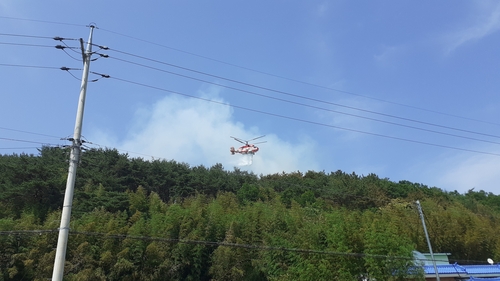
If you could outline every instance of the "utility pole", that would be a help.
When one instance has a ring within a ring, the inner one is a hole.
[[[421,220],[422,220],[423,227],[425,234],[427,240],[428,246],[433,264],[436,276],[436,280],[439,281],[440,281],[440,279],[439,274],[437,269],[436,260],[435,260],[431,245],[427,230],[425,222],[423,213],[421,207],[420,202],[417,200],[416,202]]]
[[[88,80],[89,69],[92,46],[92,38],[94,25],[90,25],[90,33],[86,51],[84,50],[83,46],[84,44],[83,39],[80,38],[83,60],[84,65],[81,84],[79,100],[74,131],[74,135],[72,139],[70,139],[72,142],[69,167],[66,187],[62,212],[57,246],[52,278],[52,280],[60,281],[63,279],[65,260],[69,231],[73,197],[78,163],[80,159],[82,141],[81,136],[87,84]]]

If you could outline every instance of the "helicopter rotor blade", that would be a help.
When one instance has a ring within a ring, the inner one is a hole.
[[[263,135],[249,140],[247,141],[252,141],[260,138],[265,137],[265,135]]]
[[[257,144],[266,143],[268,141],[263,141],[254,143],[252,144]]]
[[[230,137],[232,138],[239,142],[244,144],[248,144],[248,142],[232,136]]]

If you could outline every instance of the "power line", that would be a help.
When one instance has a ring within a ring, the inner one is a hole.
[[[79,54],[81,53],[75,50],[76,49],[81,49],[78,47],[72,47],[67,44],[66,44],[65,40],[76,40],[78,39],[69,38],[57,37],[59,36],[53,37],[40,36],[30,35],[12,34],[0,33],[0,36],[11,36],[20,37],[35,38],[50,39],[58,41],[60,41],[65,46],[59,45],[44,45],[36,44],[20,43],[4,42],[0,42],[0,45],[24,46],[33,47],[54,47],[63,51],[70,57],[76,60],[81,60],[74,57],[67,52],[66,49],[69,49]]]
[[[82,27],[86,27],[86,25],[85,25],[70,23],[59,22],[42,20],[30,19],[14,17],[0,16],[0,18],[7,19],[24,21],[35,22],[46,23],[50,24],[65,25]]]
[[[430,132],[438,134],[450,136],[483,142],[496,144],[500,144],[500,142],[497,142],[480,139],[458,135],[422,128],[398,123],[377,119],[358,115],[329,109],[283,99],[270,96],[225,85],[181,74],[153,67],[146,65],[133,62],[113,57],[108,57],[110,58],[128,63],[174,75],[218,86],[242,92],[253,95],[288,103],[302,106],[329,112],[341,114],[364,119],[379,122],[413,129],[418,130]],[[484,135],[485,134],[469,131],[466,132]],[[487,136],[500,138],[500,136],[488,135]],[[461,132],[465,130],[452,128]],[[446,128],[451,128],[451,127],[446,126]],[[440,126],[439,124],[434,126]]]
[[[32,68],[49,69],[53,69],[66,70],[64,71],[71,70],[80,70],[82,69],[72,68],[62,67],[44,66],[29,65],[11,64],[0,63],[0,66],[19,67],[28,68]]]
[[[487,121],[466,117],[442,112],[423,108],[401,103],[386,100],[372,97],[355,93],[348,91],[341,90],[312,83],[302,81],[258,70],[246,67],[216,59],[189,52],[157,43],[143,39],[121,33],[101,28],[101,30],[111,33],[143,42],[190,55],[213,61],[219,63],[242,69],[286,80],[306,85],[337,92],[356,96],[369,99],[387,103],[405,107],[438,114],[457,118],[499,126],[500,124],[498,123]]]
[[[300,248],[292,248],[276,246],[271,246],[251,244],[233,243],[225,242],[182,239],[169,238],[154,236],[143,236],[123,234],[111,234],[98,232],[78,231],[70,230],[69,235],[81,235],[98,237],[102,239],[126,239],[146,241],[154,241],[175,244],[182,244],[197,245],[213,247],[225,247],[264,251],[277,251],[297,253],[308,254],[313,254],[362,258],[390,259],[397,260],[420,261],[431,261],[431,259],[420,259],[413,256],[401,256],[378,254],[357,253],[349,252],[343,252],[323,250],[319,250]],[[8,236],[9,235],[33,235],[49,234],[58,232],[58,229],[51,229],[43,230],[22,230],[0,231],[0,235]],[[470,260],[455,260],[458,262],[467,262],[484,263],[484,261]]]
[[[496,156],[500,156],[500,154],[481,151],[461,148],[443,145],[420,141],[397,137],[351,129],[322,123],[313,121],[306,120],[298,118],[281,115],[262,111],[229,104],[215,101],[173,91],[154,86],[149,85],[124,79],[113,77],[107,77],[112,78],[124,82],[171,93],[202,100],[244,110],[272,116],[301,122],[333,128],[343,130],[375,136],[409,142],[438,147],[457,150],[476,153]],[[0,66],[28,67],[31,68],[42,68],[66,70],[77,70],[75,69],[62,67],[32,66],[26,65],[4,64],[0,63]],[[478,140],[482,141],[489,142],[484,140]],[[468,138],[467,136],[462,138]]]
[[[210,74],[205,72],[199,71],[184,67],[137,55],[112,49],[106,47],[107,49],[135,57],[173,67],[188,71],[231,82],[260,89],[307,100],[321,103],[331,105],[378,115],[402,120],[427,125],[452,130],[469,133],[496,138],[500,138],[499,136],[451,127],[417,120],[373,111],[351,106],[335,103],[299,95],[273,89],[231,79],[220,76]],[[247,91],[211,82],[172,72],[141,64],[117,58],[111,57],[111,58],[144,67],[168,73],[175,75],[208,83],[248,93],[255,94],[254,92]],[[338,113],[359,117],[360,116],[335,111]],[[371,119],[367,117],[362,117],[360,118]],[[376,120],[375,118],[370,120]],[[385,122],[384,120],[379,122]]]
[[[219,63],[246,70],[282,79],[306,85],[315,87],[347,94],[383,102],[415,109],[429,112],[448,116],[472,121],[490,124],[493,125],[500,126],[499,123],[492,122],[456,115],[409,105],[363,95],[348,91],[333,88],[320,85],[286,77],[262,71],[246,67],[201,55],[168,46],[151,41],[102,28],[99,28],[100,30],[128,38],[154,45],[172,50],[190,55],[209,60]],[[76,24],[72,23],[58,22],[42,20],[12,17],[0,16],[0,18],[24,21],[37,22],[52,24],[76,26],[83,27],[87,27],[87,25]],[[36,37],[43,37],[41,36],[33,36]],[[49,38],[48,36],[43,38]]]
[[[56,146],[60,146],[57,144],[52,144],[44,142],[35,141],[27,140],[18,139],[8,138],[0,137],[0,140],[8,141],[19,142],[30,143],[46,145]]]
[[[83,69],[75,68],[62,67],[44,66],[26,65],[12,64],[8,64],[0,63],[0,66],[15,67],[29,68],[48,69],[56,69],[65,71],[69,74],[74,78],[78,80],[80,79],[78,78],[69,71],[72,70],[81,70]],[[94,81],[89,81],[92,82]]]
[[[486,136],[500,138],[499,136],[487,134],[440,125],[432,123],[415,120],[381,113],[343,105],[310,98],[281,91],[274,90],[272,89],[221,77],[222,76],[217,76],[187,68],[182,67],[137,55],[112,49],[117,52],[156,62],[202,74],[237,83],[287,95],[329,104],[381,115],[385,116],[428,125],[464,132]],[[308,105],[268,96],[227,86],[220,84],[176,73],[152,67],[142,64],[132,62],[117,58],[113,58],[117,60],[157,70],[191,79],[213,84],[235,90],[272,99],[318,109],[365,119],[409,128],[419,130],[456,137],[478,141],[499,144],[498,142],[489,141],[480,139],[450,134],[432,130],[381,120],[357,115]],[[15,45],[39,46],[50,47],[45,45],[23,44],[19,44],[15,43]],[[55,47],[61,49],[68,48],[73,49],[77,47],[65,47],[60,45]],[[54,39],[62,39],[58,37],[53,38]],[[19,65],[9,65],[12,66],[21,66]],[[66,52],[70,57],[74,58]]]
[[[21,130],[9,128],[4,127],[0,127],[1,130],[4,130],[18,132],[29,134],[35,135],[44,136],[48,137],[61,139],[60,137],[51,135],[44,134],[32,132]]]
[[[51,39],[59,41],[66,40],[77,40],[79,39],[71,38],[64,38],[56,36],[56,37],[41,36],[33,35],[16,34],[8,33],[0,33],[0,36],[6,36],[19,37],[32,38],[47,39]]]
[[[144,87],[179,95],[197,99],[235,108],[262,114],[281,118],[316,125],[348,131],[370,135],[380,137],[402,141],[426,145],[431,146],[444,148],[463,151],[496,156],[500,156],[500,154],[468,149],[460,148],[449,146],[420,141],[397,137],[374,133],[353,129],[312,121],[307,120],[273,113],[263,111],[225,103],[203,98],[190,95],[154,86],[115,77],[109,77],[111,78],[120,81]]]
[[[12,64],[8,64],[0,63],[0,66],[20,67],[31,68],[53,69],[57,69],[65,71],[76,70],[83,70],[80,68],[74,68],[62,67],[44,66],[26,65]],[[96,75],[101,76],[101,78],[109,78],[109,75],[95,72],[89,72]],[[91,82],[95,82],[93,81],[88,81]]]
[[[21,46],[38,47],[48,47],[53,48],[57,46],[51,45],[46,45],[34,44],[20,43],[4,42],[0,42],[1,45],[8,45]],[[66,47],[69,48],[78,48],[76,47]]]
[[[0,147],[1,150],[11,150],[26,149],[37,149],[40,147]]]
[[[81,58],[76,58],[74,57],[65,50],[65,48],[58,48],[62,50],[71,58],[78,61],[81,61]],[[74,52],[81,55],[81,52],[79,52],[75,50],[77,48],[73,48],[69,46],[64,42],[63,43],[66,47],[67,48],[68,48]]]
[[[0,33],[0,36],[9,36],[20,37],[31,38],[48,39],[54,39],[51,37],[44,36],[28,35],[14,34],[4,33]]]
[[[383,255],[360,253],[342,252],[319,250],[296,248],[291,248],[275,246],[270,246],[250,244],[230,243],[226,242],[208,241],[184,239],[180,239],[146,236],[140,236],[121,234],[109,234],[96,232],[76,231],[71,230],[70,235],[76,235],[95,236],[104,239],[127,239],[147,241],[155,241],[178,244],[184,244],[199,245],[215,247],[223,246],[225,247],[251,249],[265,251],[279,251],[300,253],[328,255],[341,256],[356,257],[360,258],[364,257],[390,259],[414,260],[414,257],[399,256]],[[0,231],[0,235],[33,235],[48,234],[57,232],[59,230],[15,230],[13,231]]]
[[[231,87],[228,88],[253,94],[277,100],[314,108],[352,116],[399,126],[441,134],[473,140],[498,144],[500,143],[490,141],[450,134],[401,124],[376,119],[327,109],[295,102],[287,100],[271,97],[264,95]],[[202,74],[238,83],[249,86],[293,96],[334,105],[339,106],[346,106],[333,103],[329,103],[321,100],[313,99],[298,95],[296,95],[259,86],[230,79],[201,72],[187,68],[181,67],[156,60],[147,58],[124,52],[115,50],[118,52],[148,60],[172,66]],[[348,107],[349,108],[387,116],[422,123],[429,125],[462,131],[470,133],[479,134],[487,136],[500,138],[497,136],[486,134],[445,126],[404,118],[361,109],[352,107]],[[330,125],[294,118],[298,121],[321,124],[335,128],[368,134],[386,137],[425,144],[434,145],[429,143],[400,138],[392,137],[384,135],[366,132]],[[181,75],[141,64],[135,63],[120,59],[116,59],[130,63],[178,75]],[[51,68],[55,69],[55,67],[31,66],[27,66],[8,64],[0,64],[4,66],[32,67],[41,68]],[[211,82],[183,75],[181,76],[209,83]],[[273,115],[284,118],[291,118],[275,114]],[[452,147],[441,145],[436,145],[441,147],[452,148]],[[68,68],[58,68],[64,70],[71,70]],[[479,152],[477,151],[464,149],[466,151]],[[268,115],[273,113],[264,113]],[[216,84],[225,87],[224,85]]]

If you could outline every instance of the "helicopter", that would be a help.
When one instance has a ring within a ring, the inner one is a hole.
[[[236,153],[253,155],[260,149],[254,144],[265,143],[266,141],[259,142],[251,144],[249,142],[263,137],[266,135],[263,135],[249,140],[242,140],[242,139],[231,136],[231,138],[232,138],[239,142],[245,144],[237,149],[231,146],[230,151],[233,156]]]

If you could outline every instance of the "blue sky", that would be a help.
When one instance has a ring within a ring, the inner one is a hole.
[[[121,1],[119,5],[105,1],[37,1],[5,0],[0,3],[0,77],[2,96],[0,115],[0,154],[35,153],[41,144],[59,145],[69,143],[59,139],[73,135],[82,69],[81,52],[77,49],[58,50],[52,47],[60,43],[49,38],[55,36],[88,41],[90,23],[96,23],[92,43],[111,48],[105,51],[95,47],[90,71],[111,76],[89,84],[83,126],[83,135],[91,147],[116,148],[132,157],[174,160],[194,166],[221,163],[228,171],[235,167],[261,174],[314,170],[329,173],[339,170],[360,175],[374,174],[395,181],[406,180],[462,193],[472,188],[500,194],[500,78],[500,3],[496,1],[226,1],[153,1],[139,5],[137,1]],[[229,147],[240,145],[229,136],[249,139],[266,134],[258,153],[252,158],[229,154]],[[79,47],[78,40],[64,40],[69,47]],[[70,73],[56,69],[62,66],[76,68]]]

